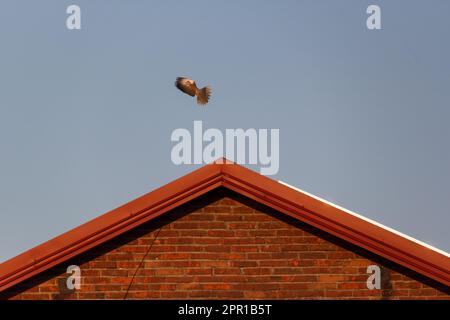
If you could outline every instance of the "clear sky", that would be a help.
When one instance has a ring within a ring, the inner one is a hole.
[[[175,166],[170,159],[172,131],[177,128],[192,129],[194,120],[202,120],[204,128],[280,128],[280,171],[273,178],[296,186],[444,250],[450,251],[450,150],[449,146],[450,128],[450,2],[446,0],[424,1],[298,1],[225,0],[211,1],[99,1],[43,1],[2,0],[0,9],[0,262],[5,260],[200,167],[195,165]],[[210,84],[214,92],[207,108],[199,108],[192,98],[181,93],[173,85],[175,78],[182,75],[193,77],[200,85]],[[82,12],[82,30],[72,31],[66,29],[66,7],[71,4],[80,5]],[[382,9],[382,30],[371,31],[366,28],[366,7],[377,3]]]

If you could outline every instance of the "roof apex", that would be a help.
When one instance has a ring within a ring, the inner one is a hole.
[[[212,163],[204,166],[188,174],[100,216],[65,233],[0,264],[0,292],[5,290],[50,268],[124,233],[208,192],[220,187],[225,187],[285,214],[324,231],[446,285],[450,286],[450,257],[432,249],[359,216],[349,214],[345,209],[332,205],[321,199],[254,172],[225,158],[220,158]]]

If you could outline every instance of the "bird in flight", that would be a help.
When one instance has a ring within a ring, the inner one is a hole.
[[[194,80],[183,77],[177,77],[175,84],[176,87],[183,92],[193,97],[193,96],[197,96],[197,103],[200,105],[204,105],[208,103],[211,94],[211,90],[210,86],[207,86],[201,89],[197,88],[196,83]]]

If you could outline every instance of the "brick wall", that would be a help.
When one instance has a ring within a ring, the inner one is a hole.
[[[343,299],[450,299],[449,288],[313,228],[224,189],[218,189],[161,217],[88,252],[8,290],[0,296],[4,299],[161,299],[221,299]],[[66,268],[73,264],[81,266],[81,289],[72,292],[65,290]],[[367,290],[367,266],[376,264],[382,268],[382,290]]]

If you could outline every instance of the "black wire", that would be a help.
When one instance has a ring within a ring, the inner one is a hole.
[[[126,291],[125,295],[123,299],[125,300],[126,299],[133,282],[138,271],[141,267],[146,257],[149,253],[150,252],[153,245],[159,234],[159,233],[163,227],[160,227],[157,231],[154,238],[153,239],[141,261],[136,269],[130,282]]]

